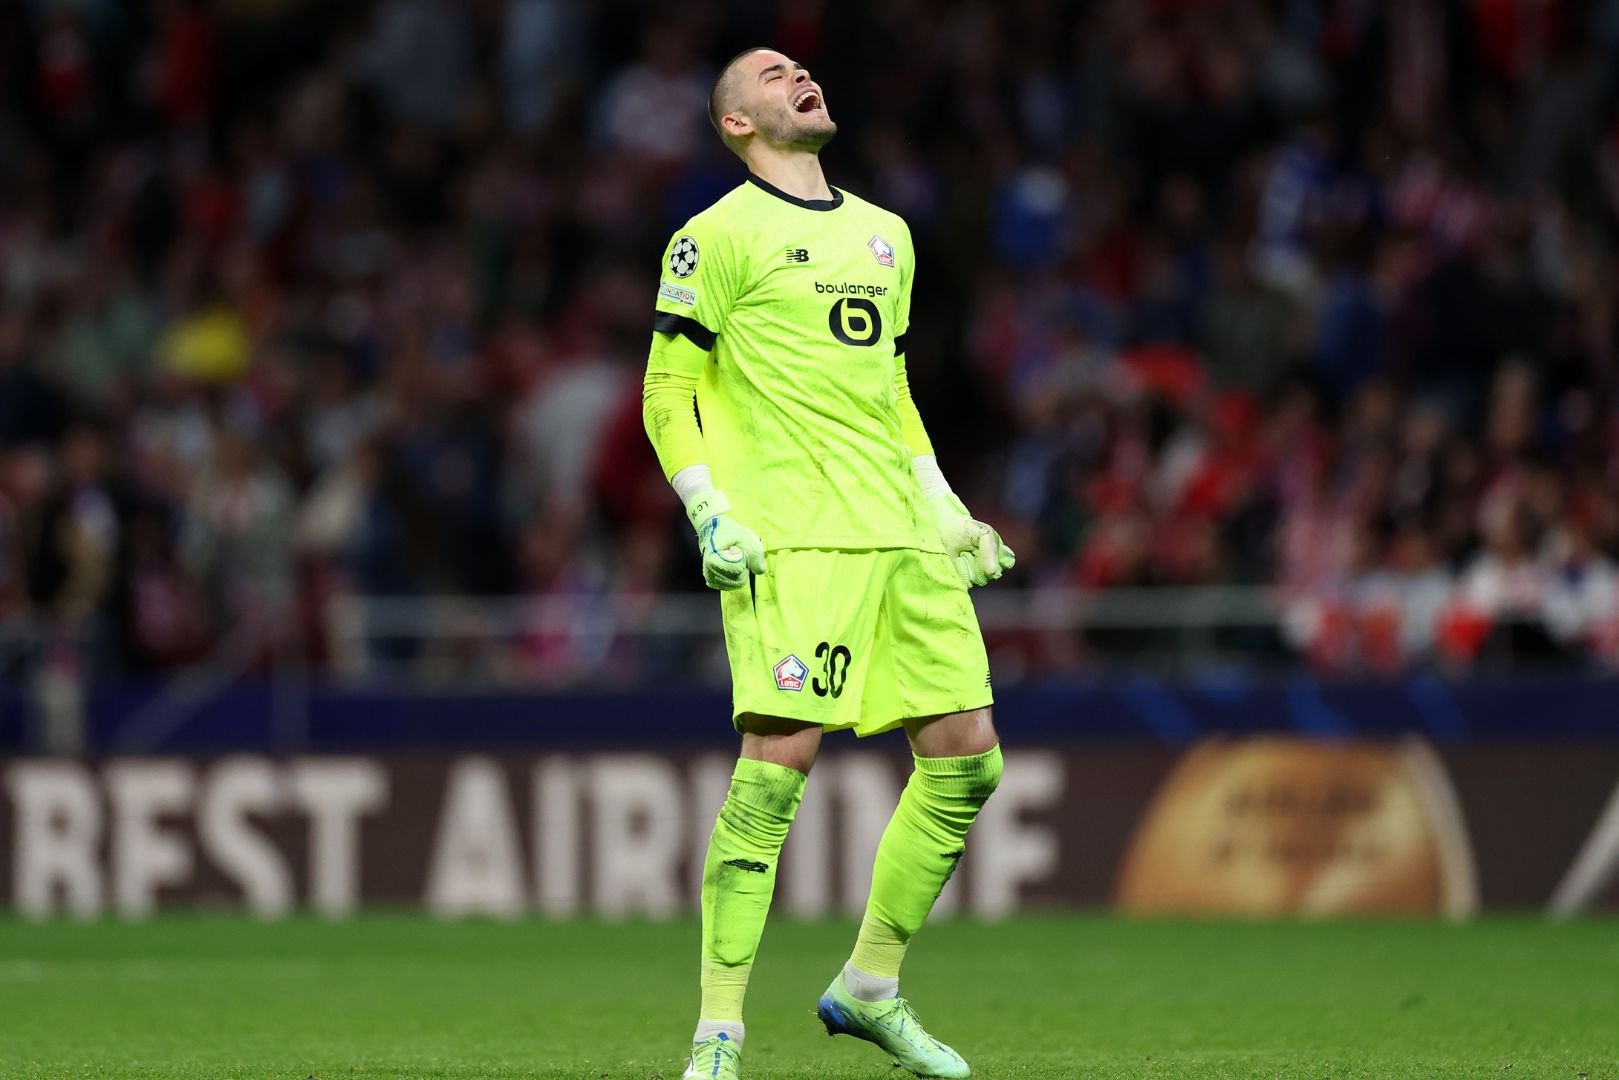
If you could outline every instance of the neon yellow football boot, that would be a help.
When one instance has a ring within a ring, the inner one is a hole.
[[[740,1080],[741,1052],[737,1043],[727,1032],[720,1032],[693,1044],[690,1060],[681,1080]]]
[[[896,1064],[920,1077],[956,1079],[970,1077],[970,1069],[959,1054],[927,1033],[907,999],[897,997],[877,1002],[866,1002],[855,998],[845,989],[841,971],[819,1000],[817,1012],[829,1035],[845,1034],[873,1043],[893,1057]]]

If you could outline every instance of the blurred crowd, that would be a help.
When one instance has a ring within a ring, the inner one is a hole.
[[[703,114],[714,65],[746,45],[770,43],[810,66],[841,132],[823,155],[831,181],[905,215],[919,246],[910,378],[948,477],[1020,552],[1019,572],[997,589],[1232,584],[1274,588],[1290,646],[1326,671],[1381,671],[1493,661],[1619,662],[1619,398],[1614,243],[1619,217],[1619,3],[1552,0],[1042,0],[692,1],[676,6],[594,0],[20,0],[0,10],[0,622],[37,631],[99,672],[169,671],[234,642],[252,650],[290,633],[318,664],[334,597],[437,595],[603,598],[703,587],[686,525],[641,432],[640,390],[659,255],[671,231],[742,178]],[[540,678],[574,663],[537,634],[509,662]]]

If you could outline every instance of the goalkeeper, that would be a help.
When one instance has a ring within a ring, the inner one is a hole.
[[[986,654],[968,591],[1013,567],[1013,554],[991,527],[972,518],[942,476],[907,385],[905,354],[915,258],[909,230],[900,217],[827,185],[817,153],[836,131],[821,91],[803,67],[771,49],[740,53],[721,72],[710,95],[709,118],[724,141],[748,166],[748,180],[686,223],[665,251],[644,392],[646,430],[696,532],[705,580],[720,593],[741,755],[709,843],[702,885],[701,1007],[686,1077],[738,1078],[745,1035],[741,1007],[773,891],[779,854],[825,730],[852,729],[860,737],[904,727],[916,765],[878,848],[868,906],[850,957],[818,1002],[827,1031],[865,1038],[920,1077],[966,1077],[962,1057],[927,1034],[898,990],[901,960],[963,852],[966,833],[1002,774]]]

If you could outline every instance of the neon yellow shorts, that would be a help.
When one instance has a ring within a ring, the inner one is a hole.
[[[721,593],[724,629],[733,682],[733,724],[746,712],[818,723],[828,730],[852,728],[859,737],[886,731],[909,719],[980,708],[992,702],[987,656],[969,593],[946,555],[910,549],[852,551],[797,549],[770,552],[767,574],[751,578],[751,587]]]

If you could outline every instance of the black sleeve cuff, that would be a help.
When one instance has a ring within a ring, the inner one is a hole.
[[[905,334],[899,334],[894,339],[894,355],[898,356],[906,354],[908,332]]]
[[[654,331],[671,335],[682,335],[702,350],[711,352],[717,340],[717,333],[708,329],[692,318],[672,313],[658,311],[654,313],[653,326]]]

